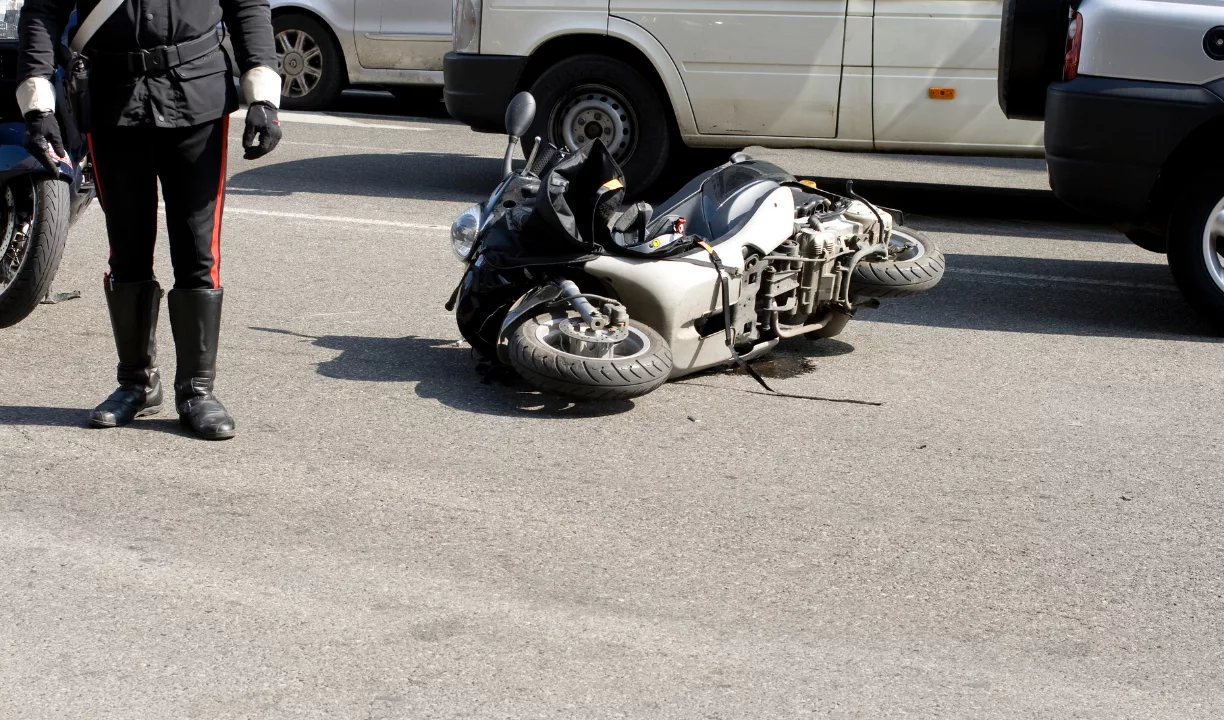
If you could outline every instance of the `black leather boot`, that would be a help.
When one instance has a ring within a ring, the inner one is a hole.
[[[210,440],[222,440],[232,438],[236,434],[234,420],[213,394],[223,295],[223,290],[191,290],[173,289],[168,294],[168,309],[178,357],[178,363],[174,386],[176,405],[182,424],[200,437]]]
[[[161,409],[163,395],[159,372],[156,366],[156,330],[162,290],[156,281],[132,283],[115,283],[107,281],[104,286],[118,357],[117,376],[119,386],[107,399],[91,412],[89,422],[93,427],[106,428],[126,425],[137,417],[158,413]]]

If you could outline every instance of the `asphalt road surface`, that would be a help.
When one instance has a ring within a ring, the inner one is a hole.
[[[211,444],[184,437],[171,410],[116,431],[85,428],[86,412],[113,389],[113,349],[99,281],[107,259],[101,211],[92,208],[73,229],[56,289],[83,291],[82,299],[40,308],[24,324],[0,332],[0,710],[3,718],[449,718],[453,717],[932,718],[1216,718],[1224,714],[1224,379],[1224,349],[1180,299],[1162,259],[1099,227],[1030,221],[957,219],[954,207],[911,218],[949,253],[948,277],[934,292],[864,312],[836,340],[790,342],[759,366],[784,391],[885,402],[879,408],[766,397],[742,374],[710,373],[668,385],[631,405],[574,406],[515,387],[483,383],[444,303],[460,273],[449,249],[449,221],[496,183],[503,142],[441,119],[366,115],[286,116],[283,145],[263,161],[243,162],[233,129],[221,275],[227,291],[218,392],[239,421],[238,439]],[[174,351],[163,311],[160,366],[172,377]],[[164,238],[156,261],[160,277],[171,278]]]

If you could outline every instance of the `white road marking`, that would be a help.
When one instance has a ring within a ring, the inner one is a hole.
[[[1084,285],[1138,289],[1171,293],[1175,295],[1178,291],[1175,287],[1151,283],[1143,283],[1074,277],[997,271],[948,267],[946,273],[1042,282],[1067,283]]]
[[[420,132],[431,132],[432,128],[422,127],[404,124],[375,123],[361,122],[348,117],[323,113],[305,113],[285,111],[278,112],[278,118],[283,122],[295,122],[307,124],[327,125],[373,129],[385,129]],[[246,116],[246,109],[239,109],[233,113],[232,118],[239,121],[244,121]]]
[[[285,145],[318,147],[349,150],[372,151],[382,154],[391,154],[403,152],[410,152],[409,150],[400,148],[390,148],[386,146],[364,146],[348,145],[329,143],[315,143],[309,142],[280,140],[279,145]],[[232,145],[240,145],[241,141],[241,135],[231,135],[230,139]]]
[[[240,208],[227,205],[224,210],[227,215],[232,213],[250,215],[315,221],[402,228],[406,229],[440,231],[450,230],[447,226],[438,225],[342,216],[320,215]]]

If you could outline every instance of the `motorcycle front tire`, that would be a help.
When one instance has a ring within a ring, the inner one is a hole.
[[[510,335],[508,345],[510,364],[519,375],[537,389],[577,400],[595,400],[608,401],[625,400],[645,395],[665,383],[673,367],[672,352],[661,335],[646,325],[635,320],[629,320],[630,330],[645,346],[630,356],[609,359],[584,357],[565,352],[546,341],[549,324],[578,315],[573,312],[555,311],[540,314],[521,323]]]
[[[0,273],[11,274],[11,281],[0,288],[0,328],[16,325],[30,315],[50,289],[66,245],[70,211],[69,185],[62,180],[50,177],[20,176],[10,181],[16,215],[9,246],[0,262],[7,266],[0,269]],[[27,219],[30,226],[21,248],[14,248],[20,226]],[[0,223],[7,225],[7,221],[0,217]]]

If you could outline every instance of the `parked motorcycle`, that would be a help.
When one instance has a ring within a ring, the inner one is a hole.
[[[737,362],[744,366],[790,337],[828,338],[838,334],[860,306],[931,289],[943,276],[944,257],[929,237],[894,222],[893,214],[860,198],[836,195],[800,181],[777,166],[737,154],[730,163],[700,175],[659,208],[624,202],[624,176],[598,138],[577,151],[545,147],[537,140],[523,170],[511,172],[511,155],[535,115],[535,99],[523,92],[509,106],[505,123],[511,135],[503,180],[487,201],[464,212],[452,226],[452,242],[466,272],[446,308],[455,310],[461,335],[485,358],[510,367],[536,388],[577,399],[624,399],[644,395],[670,379]]]
[[[25,124],[15,103],[7,101],[0,125],[0,328],[15,325],[27,317],[41,301],[53,302],[63,297],[50,292],[66,244],[68,230],[93,199],[95,190],[86,137],[79,130],[71,114],[65,86],[65,73],[61,68],[54,78],[57,96],[56,112],[69,161],[60,163],[58,174],[51,173],[23,147]],[[11,99],[16,77],[5,77],[0,89]],[[0,48],[0,53],[15,55],[15,42]],[[4,62],[6,72],[15,72],[16,62]]]

